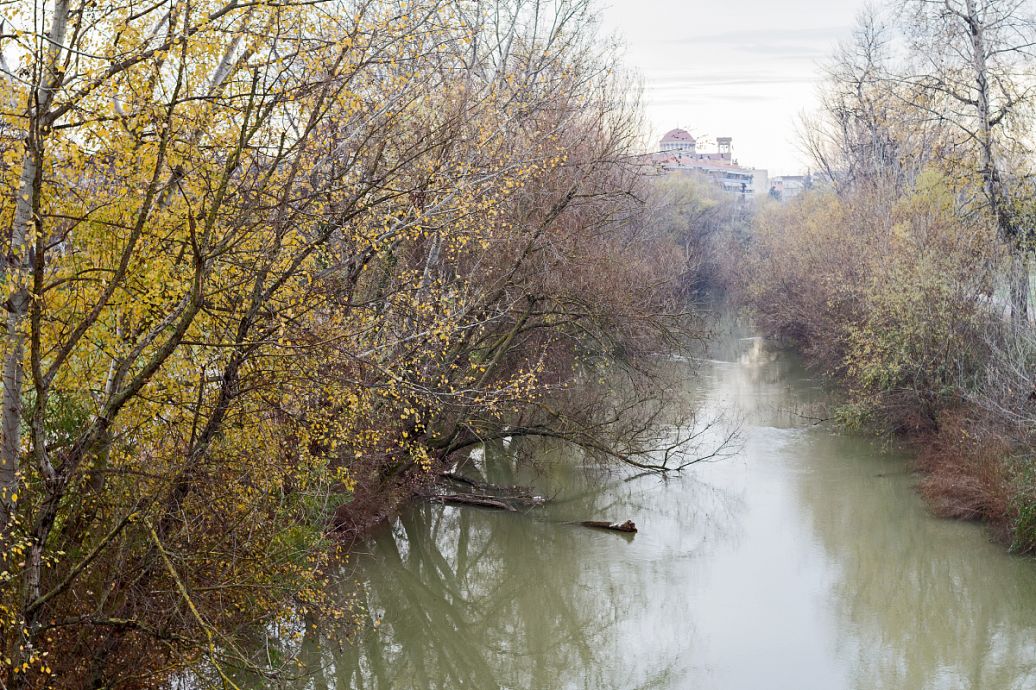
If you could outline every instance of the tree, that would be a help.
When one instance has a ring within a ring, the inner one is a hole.
[[[951,124],[963,137],[963,143],[976,154],[985,202],[996,223],[999,238],[1013,248],[1010,287],[1012,314],[1016,323],[1027,324],[1029,294],[1028,257],[1031,241],[1021,213],[1025,196],[1031,193],[1030,147],[1027,143],[1036,85],[1031,81],[1031,66],[1036,54],[1036,18],[1026,0],[913,0],[904,6],[904,16],[911,18],[907,35],[911,42],[912,66],[900,80],[919,95],[912,102],[934,117]]]
[[[675,299],[686,258],[670,238],[638,222],[640,174],[633,160],[638,104],[613,68],[609,45],[596,40],[588,1],[486,3],[442,0],[339,0],[266,3],[164,2],[145,7],[105,2],[21,0],[5,7],[0,66],[15,89],[2,111],[0,218],[7,228],[0,500],[3,504],[0,618],[6,684],[146,684],[202,659],[220,676],[228,660],[251,665],[232,633],[248,624],[271,624],[324,607],[320,572],[336,550],[330,533],[351,508],[374,521],[473,442],[509,434],[549,435],[659,470],[669,458],[649,455],[660,440],[646,376],[685,318]],[[580,400],[574,389],[619,363],[632,385],[625,397],[597,387]]]

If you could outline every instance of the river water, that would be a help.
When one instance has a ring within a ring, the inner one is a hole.
[[[668,480],[588,467],[570,454],[543,452],[531,467],[513,461],[510,447],[487,448],[475,464],[491,481],[533,484],[552,501],[527,515],[420,504],[374,536],[353,558],[357,578],[342,585],[359,593],[361,615],[371,620],[352,646],[325,646],[309,659],[312,676],[302,684],[311,688],[445,689],[449,688],[807,690],[1036,689],[1036,564],[989,542],[981,526],[932,518],[916,494],[907,458],[870,439],[851,436],[810,420],[810,411],[828,395],[792,356],[729,324],[708,355],[686,365],[685,379],[704,419],[721,412],[742,428],[739,452],[717,461],[699,464]],[[587,519],[634,520],[641,531],[632,538],[565,523]]]

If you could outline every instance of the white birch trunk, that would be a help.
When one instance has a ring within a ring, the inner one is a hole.
[[[36,93],[36,105],[30,113],[22,169],[17,189],[5,270],[8,312],[5,335],[4,362],[2,372],[2,398],[0,404],[0,532],[6,528],[13,508],[12,495],[17,492],[21,437],[23,362],[26,318],[29,304],[29,287],[32,267],[29,251],[42,162],[43,144],[50,105],[61,80],[60,61],[64,52],[69,13],[69,0],[59,0],[55,4],[46,56],[39,56],[47,61]]]

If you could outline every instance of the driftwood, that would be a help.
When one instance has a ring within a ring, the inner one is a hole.
[[[504,510],[510,512],[542,506],[546,503],[546,498],[534,495],[528,488],[516,486],[499,486],[484,484],[452,471],[446,471],[439,474],[441,479],[464,485],[471,489],[458,493],[434,493],[425,496],[429,500],[449,505],[478,507],[496,510]]]
[[[637,533],[638,529],[632,520],[628,520],[622,523],[612,523],[605,521],[583,521],[579,523],[583,526],[591,528],[601,529],[626,533]]]
[[[440,473],[441,478],[474,487],[480,487],[479,483],[460,474],[450,471]]]
[[[440,473],[439,478],[471,487],[471,493],[478,492],[482,495],[490,496],[503,499],[512,500],[522,503],[534,505],[539,505],[546,501],[541,497],[534,495],[528,487],[520,486],[506,486],[483,483],[451,471]]]
[[[524,507],[542,506],[546,499],[530,494],[516,494],[509,496],[501,496],[483,495],[471,493],[459,494],[437,494],[425,496],[428,500],[448,505],[477,507],[481,508],[511,512],[519,511],[512,503],[516,503]],[[605,521],[583,521],[566,524],[578,524],[585,527],[610,531],[631,535],[639,532],[633,520],[627,520],[621,523],[616,523]]]
[[[503,510],[515,513],[517,509],[513,506],[497,498],[488,496],[481,496],[470,494],[450,494],[448,495],[434,495],[429,497],[429,500],[451,505],[473,506],[497,510]]]

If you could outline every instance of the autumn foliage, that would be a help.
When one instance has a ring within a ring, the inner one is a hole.
[[[613,56],[584,2],[504,2],[373,0],[259,3],[172,0],[152,4],[22,0],[5,6],[0,38],[5,97],[0,105],[0,226],[4,227],[3,284],[5,307],[0,514],[4,552],[0,576],[0,677],[5,687],[149,687],[192,665],[233,686],[225,667],[256,664],[235,643],[235,631],[286,622],[328,606],[320,587],[320,571],[338,549],[335,528],[360,530],[473,442],[518,433],[552,435],[604,452],[620,434],[632,458],[645,424],[621,422],[613,395],[575,401],[572,390],[594,370],[616,360],[642,374],[638,359],[664,349],[681,322],[676,289],[688,266],[687,248],[639,220],[642,173],[630,157],[637,130],[635,90],[612,68]]]

